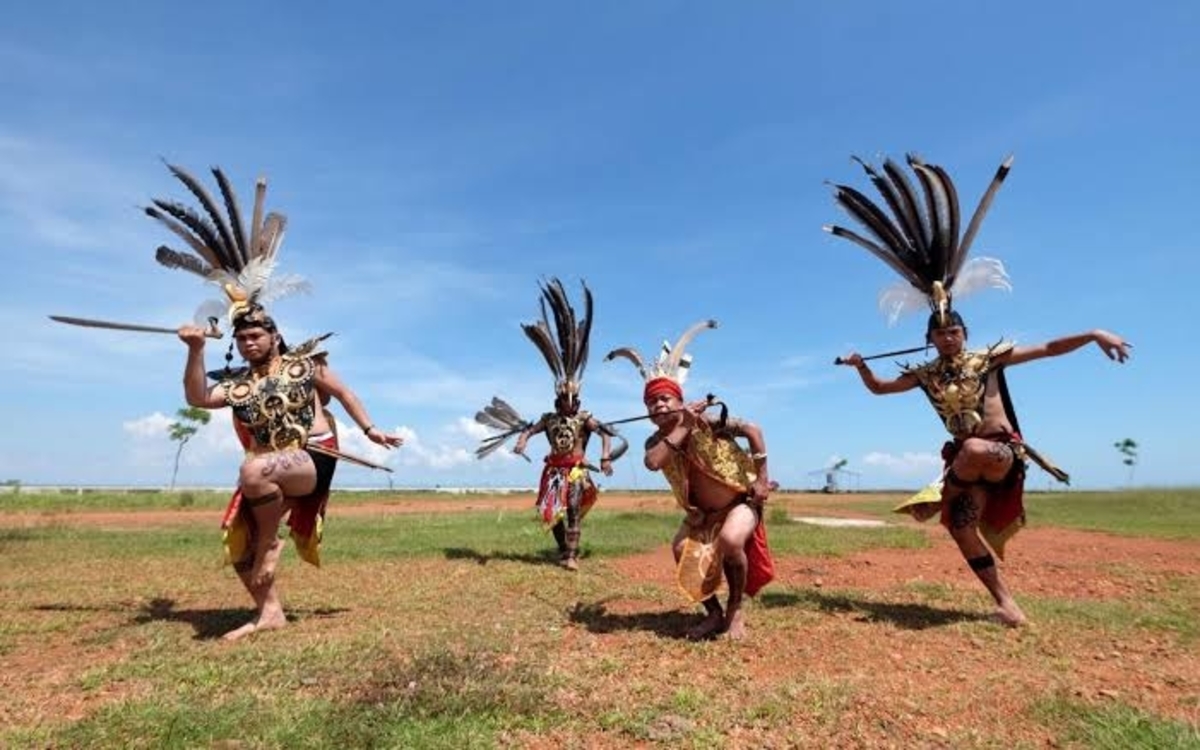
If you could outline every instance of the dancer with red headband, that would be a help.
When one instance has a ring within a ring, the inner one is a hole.
[[[712,399],[685,404],[682,385],[692,361],[685,348],[701,330],[717,327],[712,319],[692,326],[673,347],[665,346],[658,359],[648,369],[636,350],[629,348],[614,349],[605,359],[623,357],[633,362],[646,382],[643,401],[658,431],[647,440],[644,462],[647,469],[663,472],[685,517],[673,541],[677,581],[684,592],[707,610],[704,619],[686,634],[692,640],[723,634],[736,641],[747,636],[742,607],[743,595],[753,596],[774,577],[773,563],[767,545],[762,509],[770,490],[766,446],[760,427],[740,419],[708,414]],[[728,594],[724,608],[716,595],[726,586]],[[741,437],[749,443],[748,451],[736,442]]]

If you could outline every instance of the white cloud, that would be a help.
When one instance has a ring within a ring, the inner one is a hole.
[[[122,428],[130,437],[130,460],[136,467],[168,466],[173,460],[178,443],[169,439],[170,427],[178,418],[157,412],[122,423]],[[198,431],[187,443],[181,455],[181,466],[208,467],[227,464],[230,458],[241,455],[242,449],[225,412],[214,412],[212,421],[205,425],[201,425]]]
[[[339,444],[344,451],[382,465],[419,468],[446,471],[475,462],[473,439],[467,434],[461,424],[464,419],[442,432],[449,438],[428,445],[412,427],[400,426],[385,431],[403,437],[404,443],[399,448],[389,449],[372,442],[357,428],[338,422]]]
[[[153,439],[166,438],[173,420],[160,412],[155,412],[144,417],[124,422],[121,427],[136,439]]]
[[[936,473],[942,467],[942,460],[937,454],[926,452],[905,452],[898,455],[885,452],[874,451],[865,455],[861,461],[866,465],[875,467],[892,474],[908,477],[918,476],[923,477]]]

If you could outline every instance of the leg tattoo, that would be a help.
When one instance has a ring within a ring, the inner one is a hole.
[[[969,494],[963,494],[952,500],[950,507],[950,524],[951,530],[959,530],[976,525],[979,519],[979,509]]]

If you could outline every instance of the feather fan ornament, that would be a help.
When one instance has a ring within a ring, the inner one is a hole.
[[[887,211],[850,186],[835,184],[835,200],[865,231],[865,235],[833,224],[823,228],[831,234],[854,242],[883,261],[903,279],[883,291],[878,303],[893,325],[902,314],[928,307],[942,316],[949,312],[952,301],[984,288],[1011,290],[1011,283],[1001,261],[983,256],[968,262],[968,254],[986,213],[1013,163],[1011,155],[1001,164],[960,239],[961,216],[957,190],[948,173],[940,166],[928,164],[915,154],[907,154],[906,161],[920,187],[920,194],[899,165],[887,158],[880,170],[854,156],[886,203]]]
[[[647,381],[659,378],[667,378],[682,386],[690,370],[692,356],[686,353],[686,349],[698,334],[705,330],[718,328],[717,320],[708,319],[696,323],[687,329],[674,344],[664,341],[657,357],[649,367],[640,353],[632,347],[622,347],[611,350],[605,357],[606,362],[620,357],[629,360],[637,369],[642,378]]]
[[[483,458],[499,449],[508,439],[531,426],[531,423],[523,419],[515,409],[505,401],[497,397],[493,397],[492,401],[475,414],[475,421],[489,428],[502,431],[500,433],[489,437],[481,441],[475,452],[477,458]]]
[[[275,212],[265,213],[266,179],[256,180],[254,204],[249,228],[245,226],[238,199],[230,181],[220,168],[211,168],[221,195],[220,204],[198,179],[182,167],[167,163],[168,169],[198,201],[201,211],[175,201],[155,199],[144,210],[147,215],[158,221],[186,243],[194,253],[181,252],[164,245],[157,249],[155,259],[165,267],[188,271],[222,288],[233,305],[223,303],[224,312],[229,315],[245,301],[253,301],[261,305],[297,293],[311,291],[311,285],[297,274],[274,275],[286,224],[286,216]],[[201,308],[211,314],[211,302]]]

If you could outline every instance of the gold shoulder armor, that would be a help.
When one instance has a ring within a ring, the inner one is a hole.
[[[318,350],[317,346],[326,339],[333,335],[331,332],[308,339],[295,347],[291,347],[287,353],[282,356],[285,358],[295,358],[308,357],[314,359],[319,359],[327,356],[327,352],[323,350]]]
[[[995,357],[1003,355],[1011,351],[1015,348],[1015,343],[1011,341],[1003,341],[1003,340],[988,348],[987,353],[989,357]]]

